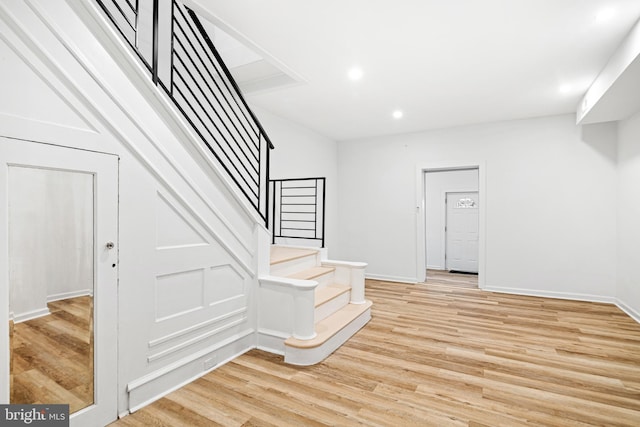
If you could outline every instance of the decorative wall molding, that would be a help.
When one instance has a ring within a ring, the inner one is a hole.
[[[156,276],[154,292],[155,298],[155,318],[156,322],[161,322],[187,314],[204,308],[204,292],[205,272],[205,268],[199,268],[182,271],[177,271]]]
[[[175,206],[170,200],[159,191],[157,191],[156,218],[156,248],[160,250],[208,245],[208,239],[191,223],[194,222],[187,217],[188,215]],[[167,236],[168,231],[177,234],[182,234],[183,242],[168,242],[176,237]]]
[[[230,329],[243,323],[247,320],[247,316],[242,316],[242,317],[219,327],[197,336],[159,352],[152,354],[147,357],[147,361],[151,363],[166,357],[179,351],[199,343],[213,336]]]
[[[202,376],[208,372],[220,366],[254,348],[255,329],[247,329],[220,342],[189,355],[128,383],[127,390],[129,397],[129,411],[133,412],[155,401]],[[212,367],[205,370],[204,361],[213,358],[218,362]]]
[[[23,129],[26,125],[31,126],[35,125],[39,127],[46,128],[50,131],[57,131],[83,137],[96,135],[99,133],[94,129],[86,129],[68,125],[64,125],[48,121],[15,115],[4,112],[0,112],[0,121],[3,125],[3,132],[6,132],[5,128],[10,128]],[[19,137],[20,135],[11,135],[1,135],[4,136],[10,136]],[[2,35],[0,32],[0,39],[2,39]]]
[[[208,274],[205,285],[204,303],[210,307],[220,306],[237,299],[246,297],[247,291],[247,278],[242,275],[240,271],[230,263],[208,267]]]
[[[208,327],[225,320],[241,315],[246,318],[248,308],[245,307],[240,309],[236,310],[203,322],[199,323],[164,336],[160,338],[149,341],[148,346],[149,348],[153,348],[176,339],[178,339],[194,332]]]

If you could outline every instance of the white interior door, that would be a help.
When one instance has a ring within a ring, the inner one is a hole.
[[[478,192],[448,192],[446,195],[446,269],[465,272],[478,273],[479,210],[479,201]]]
[[[0,403],[20,403],[69,404],[71,426],[106,425],[117,418],[117,270],[118,160],[117,156],[39,143],[0,138],[0,320]]]

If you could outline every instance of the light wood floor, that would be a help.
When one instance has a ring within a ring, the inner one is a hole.
[[[48,303],[51,314],[10,326],[11,356],[11,389],[10,402],[14,404],[52,404],[56,403],[69,404],[72,413],[93,403],[93,345],[91,329],[92,308],[91,297],[85,296]]]
[[[434,283],[455,285],[457,287],[478,288],[478,274],[453,273],[441,270],[427,270],[427,283]]]
[[[281,357],[254,350],[118,422],[113,426],[313,426],[320,425],[411,426],[640,426],[640,325],[612,305],[497,294],[432,279],[426,284],[411,285],[367,280],[367,297],[373,301],[372,320],[346,344],[320,364],[308,368],[284,365]]]

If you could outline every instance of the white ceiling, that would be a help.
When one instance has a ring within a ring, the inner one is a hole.
[[[306,126],[335,140],[343,140],[486,122],[575,112],[580,98],[640,16],[640,0],[264,0],[186,0],[200,14],[249,47],[300,84],[247,93],[247,101],[273,113]],[[364,74],[360,81],[350,81],[346,73],[353,66],[361,67]],[[404,111],[403,119],[395,120],[391,115],[396,108]],[[609,10],[609,19],[597,19],[603,10]]]

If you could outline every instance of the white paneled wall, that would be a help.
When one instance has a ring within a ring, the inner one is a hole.
[[[173,115],[171,105],[156,89],[134,55],[111,27],[100,19],[93,2],[32,0],[29,4],[13,1],[10,8],[0,5],[0,59],[4,78],[0,83],[7,90],[0,108],[0,135],[15,138],[115,154],[119,156],[118,317],[118,372],[111,373],[118,378],[118,412],[123,414],[141,407],[165,393],[255,346],[255,295],[258,265],[264,265],[256,249],[266,233],[257,216],[229,187],[228,180],[182,120]],[[9,363],[5,359],[6,349],[0,349],[0,363]]]

